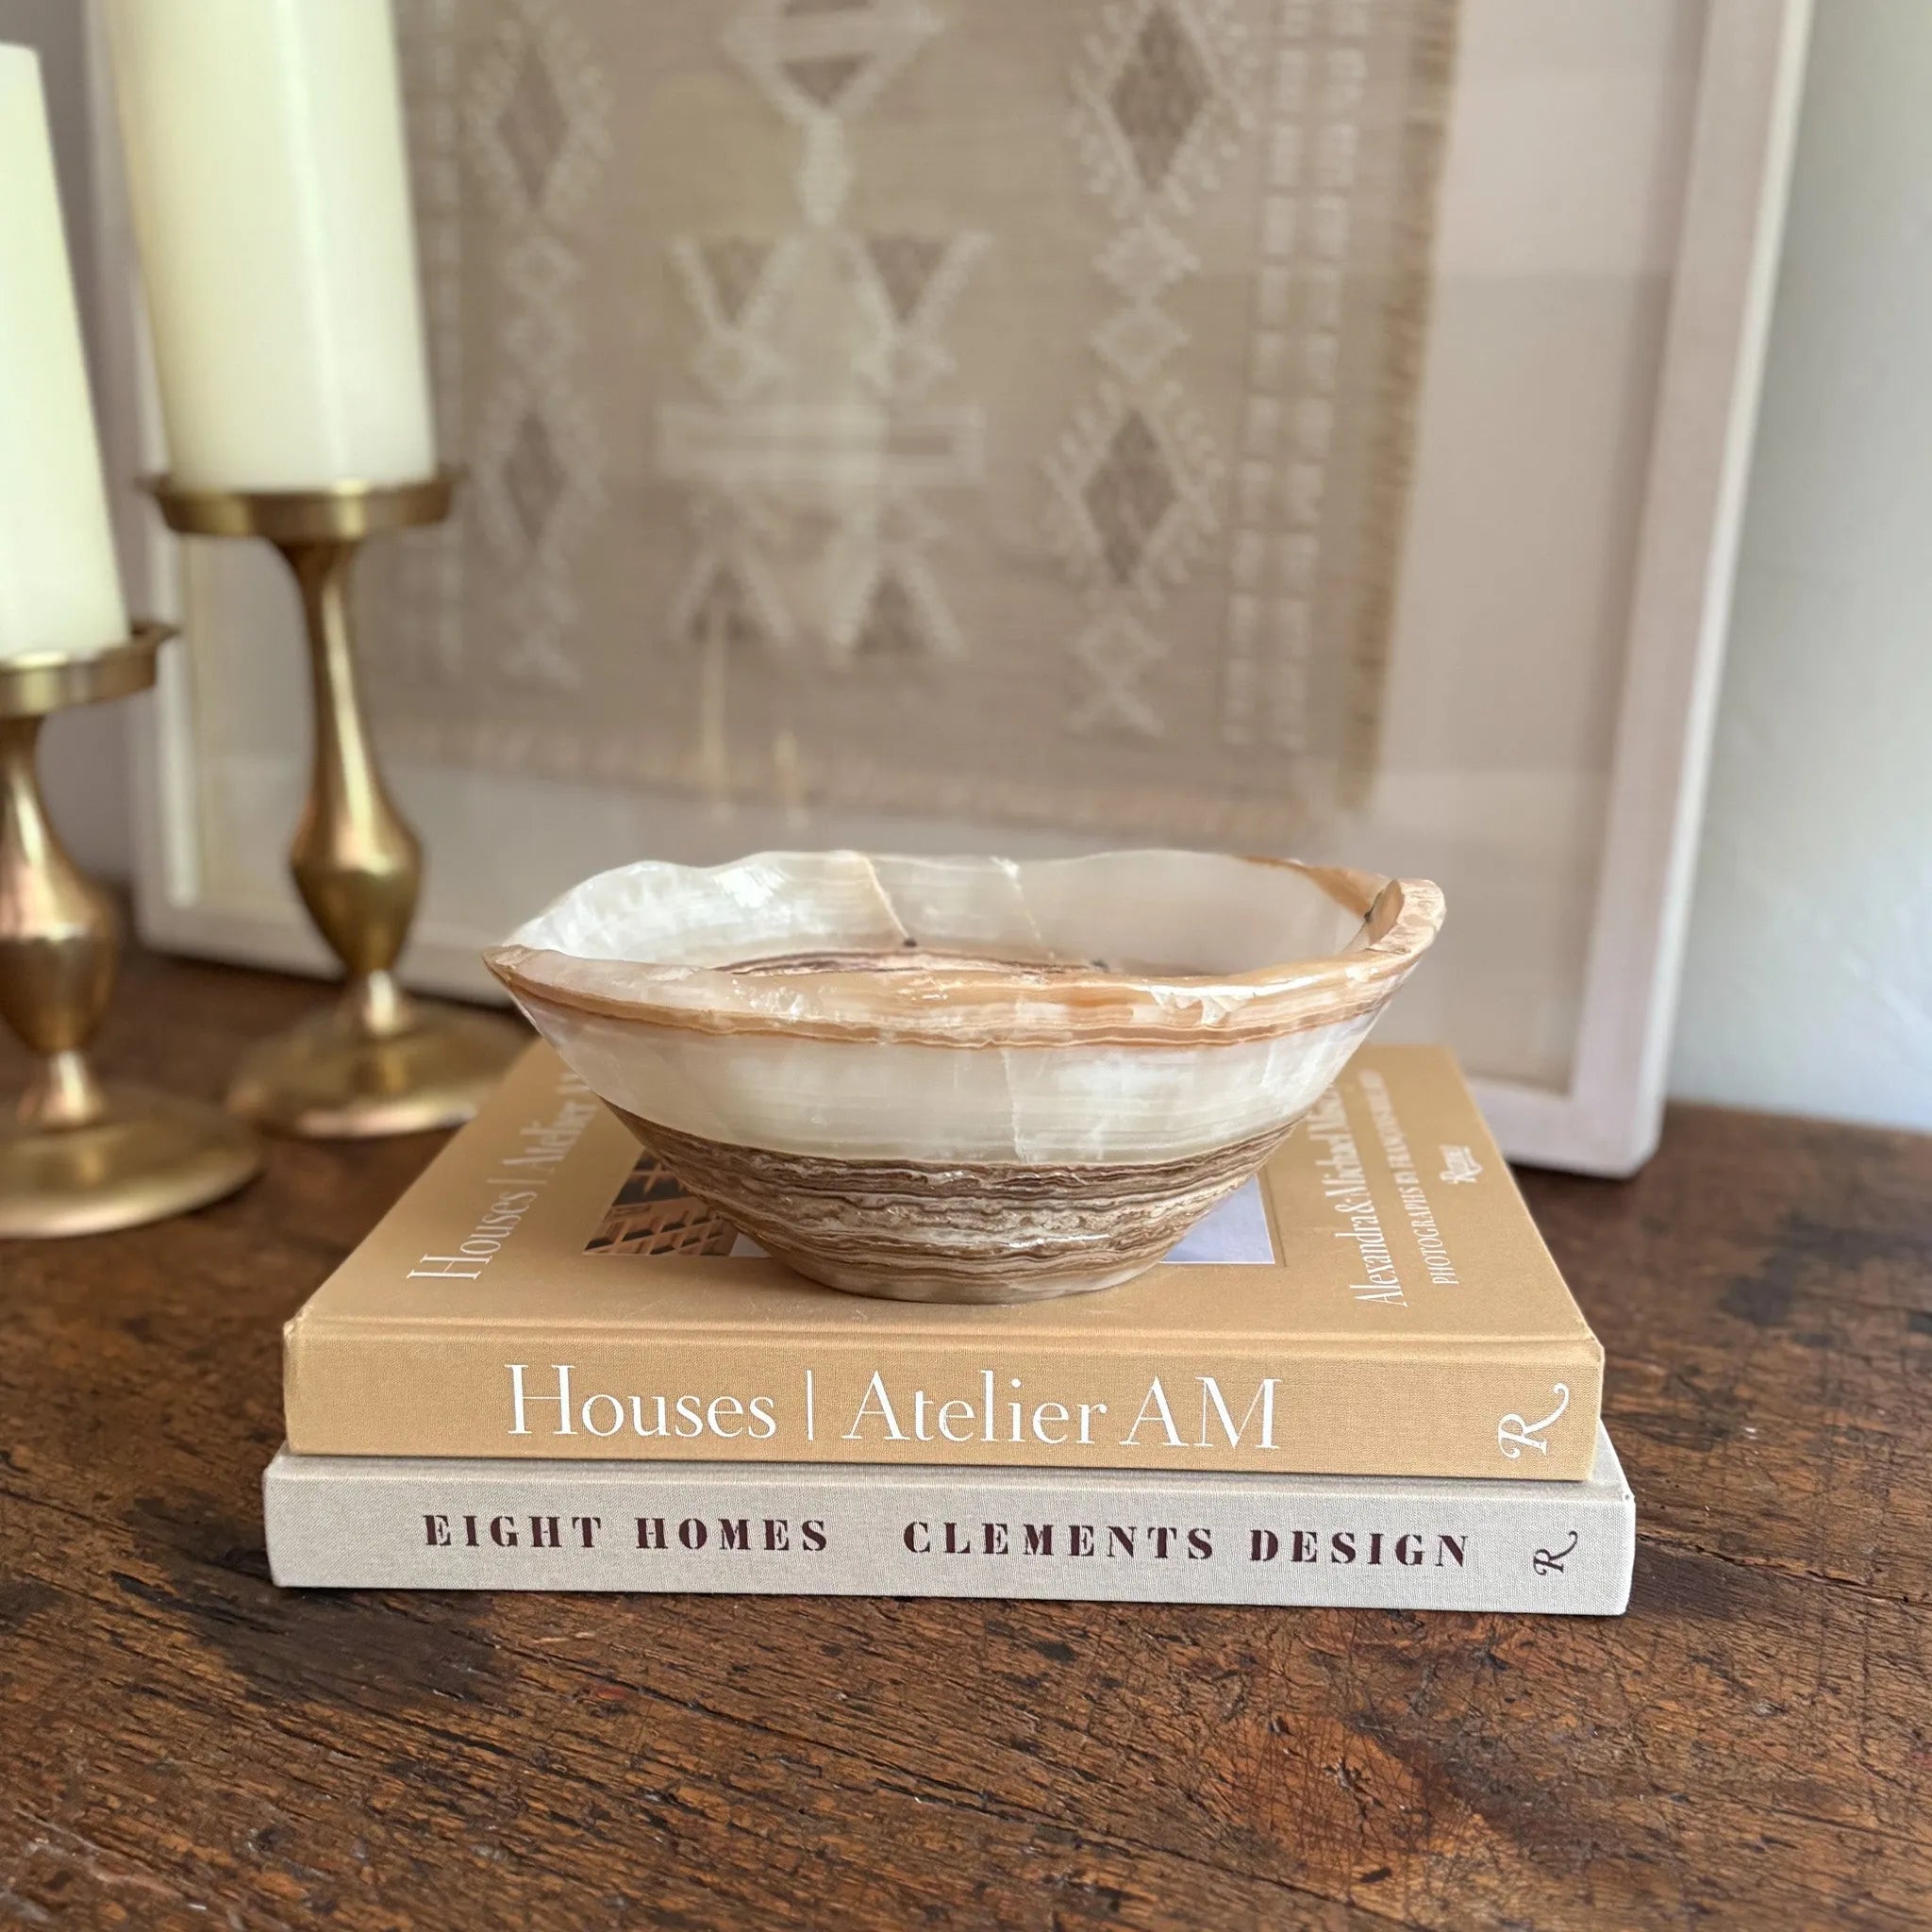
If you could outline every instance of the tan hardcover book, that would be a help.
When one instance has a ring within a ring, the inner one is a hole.
[[[1013,1307],[941,1307],[849,1297],[798,1278],[680,1190],[546,1047],[536,1047],[285,1330],[287,1435],[296,1454],[1024,1466],[1585,1480],[1595,1454],[1603,1355],[1561,1279],[1450,1055],[1437,1047],[1366,1047],[1257,1178],[1223,1203],[1162,1264],[1132,1283],[1100,1293]]]

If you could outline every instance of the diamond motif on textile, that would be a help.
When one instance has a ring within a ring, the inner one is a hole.
[[[522,61],[498,120],[497,131],[532,206],[539,205],[569,132],[569,117],[546,62],[534,38],[525,42]]]
[[[836,111],[840,101],[871,62],[865,56],[827,56],[786,61],[779,70],[793,88],[822,110]]]
[[[924,0],[872,0],[862,6],[818,4],[801,8],[797,0],[747,0],[724,32],[724,46],[780,110],[803,125],[842,120],[863,113],[891,78],[945,23]]]
[[[1140,410],[1128,410],[1081,494],[1099,538],[1107,566],[1117,582],[1128,582],[1179,494],[1160,442]]]
[[[1158,738],[1164,732],[1161,715],[1139,686],[1142,674],[1167,655],[1166,646],[1125,611],[1114,611],[1089,627],[1074,641],[1073,652],[1090,674],[1092,689],[1069,717],[1074,729],[1082,732],[1124,732],[1145,738]]]
[[[919,654],[926,641],[917,603],[898,576],[888,572],[877,580],[865,619],[852,645],[855,657],[898,657]]]
[[[733,325],[741,321],[745,308],[759,285],[772,251],[770,242],[741,238],[721,238],[698,243],[698,251],[721,314]]]
[[[1187,331],[1165,313],[1150,307],[1138,307],[1117,312],[1094,333],[1092,340],[1095,349],[1109,365],[1132,381],[1140,383],[1155,373],[1165,359],[1188,341]]]
[[[527,542],[534,548],[540,545],[570,481],[550,432],[541,417],[532,412],[523,418],[502,467],[502,481]]]
[[[1108,95],[1114,118],[1130,150],[1142,185],[1151,194],[1163,186],[1183,145],[1215,92],[1209,72],[1195,43],[1167,4],[1158,4],[1149,14]]]
[[[902,234],[868,236],[864,243],[874,270],[899,323],[910,322],[948,250],[946,240]]]
[[[715,641],[728,647],[761,647],[770,642],[755,601],[738,574],[728,563],[718,563],[698,597],[692,602],[687,632],[691,641],[699,643]]]
[[[1171,229],[1150,216],[1117,233],[1096,258],[1096,266],[1129,300],[1151,301],[1200,267],[1199,258]]]

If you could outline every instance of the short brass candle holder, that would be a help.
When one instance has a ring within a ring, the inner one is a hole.
[[[438,523],[448,515],[455,477],[448,472],[399,486],[346,482],[327,488],[268,491],[186,488],[164,476],[147,484],[171,528],[185,534],[264,539],[279,551],[294,575],[305,614],[313,698],[313,757],[309,790],[290,856],[294,883],[317,928],[345,969],[346,984],[336,1007],[259,1045],[244,1058],[229,1092],[230,1108],[269,1129],[309,1138],[360,1138],[402,1134],[453,1124],[470,1118],[528,1038],[505,1020],[417,1002],[400,988],[392,972],[411,924],[422,878],[421,845],[384,788],[358,698],[347,589],[360,542],[373,535]]]
[[[233,1191],[259,1171],[260,1152],[248,1129],[216,1108],[140,1088],[100,1083],[84,1053],[108,1005],[119,944],[112,903],[80,873],[49,823],[38,780],[35,748],[43,718],[68,707],[120,698],[153,685],[157,649],[173,633],[165,626],[145,624],[126,641],[89,655],[0,658],[0,1016],[42,1061],[11,1121],[0,1124],[0,1238],[80,1235],[136,1225],[205,1205]]]

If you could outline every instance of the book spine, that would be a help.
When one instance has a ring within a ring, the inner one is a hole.
[[[286,1587],[912,1596],[1619,1614],[1627,1601],[1635,1534],[1634,1507],[1623,1483],[1411,1484],[1391,1479],[1132,1477],[920,1470],[858,1475],[797,1467],[603,1465],[295,1457],[283,1453],[263,1478],[268,1550],[274,1580]]]
[[[1582,1480],[1593,1459],[1601,1391],[1602,1349],[1592,1341],[1505,1352],[1412,1342],[1397,1348],[1222,1349],[1205,1359],[1125,1347],[934,1341],[922,1346],[762,1341],[756,1333],[655,1337],[647,1348],[620,1333],[467,1325],[433,1334],[370,1324],[320,1325],[296,1319],[286,1333],[284,1394],[288,1443],[297,1454],[987,1466]]]

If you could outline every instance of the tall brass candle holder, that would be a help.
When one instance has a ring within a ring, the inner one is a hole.
[[[118,944],[114,908],[77,870],[47,818],[36,769],[36,743],[43,718],[68,707],[120,698],[153,685],[157,649],[173,633],[164,625],[145,625],[125,641],[87,657],[45,656],[0,659],[0,1015],[41,1061],[12,1121],[0,1124],[0,1237],[79,1235],[135,1225],[205,1205],[235,1190],[258,1172],[260,1151],[245,1127],[217,1108],[166,1094],[97,1081],[83,1051],[108,1006]]]
[[[358,1138],[408,1133],[455,1124],[471,1117],[527,1038],[502,1019],[418,1003],[402,991],[391,972],[410,927],[423,874],[420,842],[386,792],[358,700],[347,591],[353,561],[366,537],[441,521],[448,514],[455,476],[446,471],[421,481],[386,487],[349,481],[328,488],[276,491],[188,489],[164,476],[148,484],[170,527],[187,535],[263,538],[282,554],[296,579],[305,616],[314,701],[311,784],[290,855],[294,883],[315,924],[343,966],[347,982],[336,1007],[254,1048],[242,1064],[228,1095],[233,1110],[272,1129],[299,1136]]]

